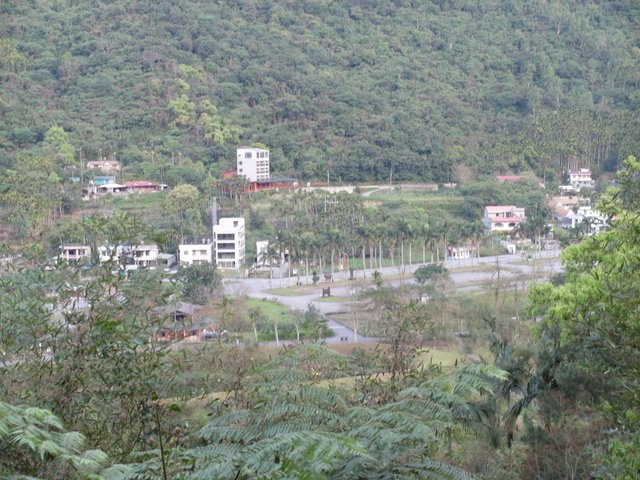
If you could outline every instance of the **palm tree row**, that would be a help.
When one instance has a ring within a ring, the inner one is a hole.
[[[354,259],[360,256],[365,277],[368,270],[379,269],[386,265],[398,266],[403,270],[406,264],[416,263],[413,249],[417,244],[422,250],[421,262],[426,263],[441,260],[442,253],[448,245],[472,242],[477,245],[483,233],[481,222],[468,223],[447,219],[432,219],[425,213],[418,212],[409,217],[391,218],[389,212],[383,208],[365,206],[361,198],[356,196],[303,194],[294,196],[292,201],[278,205],[273,212],[276,232],[270,243],[276,245],[281,257],[288,251],[289,267],[304,264],[308,276],[310,263],[321,271],[328,271],[333,274],[338,262],[342,263],[346,255],[350,263]]]

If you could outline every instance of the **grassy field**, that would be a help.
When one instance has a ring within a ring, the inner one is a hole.
[[[446,368],[462,364],[467,362],[466,357],[444,346],[440,348],[425,349],[418,353],[415,362],[417,367],[431,365],[441,365]],[[192,415],[199,411],[205,411],[211,402],[223,400],[233,394],[229,391],[214,391],[197,397],[183,400],[177,398],[164,400],[166,404],[178,403]],[[356,350],[363,350],[370,353],[375,349],[375,345],[369,344],[341,344],[327,347],[343,355],[351,355]],[[333,387],[354,388],[359,377],[349,376],[327,380],[321,380],[316,384],[329,388]],[[250,354],[256,357],[258,363],[274,357],[283,351],[284,347],[261,347]],[[388,374],[380,373],[377,378],[384,380],[389,378]]]
[[[314,294],[321,294],[321,289],[328,287],[326,286],[332,287],[351,286],[355,288],[369,286],[372,281],[370,271],[366,279],[364,279],[360,276],[353,280],[337,280],[333,282],[319,282],[315,287],[311,284],[307,285],[287,287],[288,288],[274,288],[265,290],[266,293],[284,296],[298,296]]]
[[[451,367],[467,362],[467,356],[452,350],[438,349],[423,349],[418,355],[415,362],[419,365],[424,365],[439,364],[446,367]]]
[[[318,286],[314,286],[310,285],[310,286],[293,287],[283,288],[275,288],[265,291],[270,294],[282,296],[303,296],[318,293],[322,287]]]
[[[160,211],[162,203],[166,195],[166,192],[149,192],[151,193],[137,194],[130,194],[125,196],[113,197],[113,204],[117,211],[123,211],[137,213],[155,211]]]
[[[371,194],[368,198],[369,201],[373,201],[377,203],[394,203],[398,202],[405,203],[410,203],[413,208],[418,203],[430,208],[439,208],[448,210],[459,207],[463,201],[463,197],[452,194],[446,194],[434,192],[422,191],[379,191]]]
[[[277,322],[281,324],[289,323],[293,322],[293,310],[284,305],[279,302],[272,300],[263,300],[250,298],[245,301],[246,309],[255,308],[259,308],[270,323]]]

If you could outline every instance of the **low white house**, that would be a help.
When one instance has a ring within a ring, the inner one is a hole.
[[[470,258],[475,257],[475,251],[471,248],[465,246],[459,247],[448,246],[445,251],[445,256],[447,260],[461,260]]]
[[[129,189],[124,185],[113,183],[106,184],[95,187],[95,193],[101,194],[112,193],[126,193]]]
[[[76,262],[86,258],[90,258],[91,254],[91,247],[87,245],[73,244],[68,244],[60,246],[61,250],[60,259],[66,261]]]
[[[159,253],[160,253],[158,245],[154,244],[147,244],[141,243],[140,245],[136,245],[132,247],[132,254],[134,261],[135,265],[139,267],[154,267],[157,265],[158,257]]]
[[[147,244],[143,242],[138,245],[104,245],[98,248],[99,258],[100,263],[105,262],[112,261],[120,263],[128,267],[128,270],[134,269],[138,267],[155,267],[158,263],[160,252],[159,246],[153,243]]]
[[[100,263],[113,262],[120,262],[126,255],[131,254],[131,247],[123,245],[119,245],[115,246],[111,245],[104,245],[99,247],[98,248],[98,254]]]
[[[167,253],[159,253],[157,259],[157,263],[158,267],[163,268],[167,271],[176,264],[176,255]]]
[[[526,221],[525,210],[523,207],[518,207],[511,205],[506,206],[486,206],[485,208],[483,221],[485,228],[488,232],[511,232],[522,222]]]
[[[576,212],[571,211],[558,219],[562,228],[567,229],[573,229],[578,227],[586,221],[588,227],[586,231],[587,235],[592,235],[597,234],[607,228],[607,217],[601,213],[593,209],[589,206],[579,206]]]
[[[214,244],[209,240],[205,240],[199,244],[183,244],[179,245],[179,260],[181,265],[192,265],[209,264],[213,263]]]
[[[244,263],[245,255],[245,223],[244,218],[238,217],[236,218],[221,218],[218,223],[213,227],[214,239],[215,260],[217,267],[225,269],[237,269]]]

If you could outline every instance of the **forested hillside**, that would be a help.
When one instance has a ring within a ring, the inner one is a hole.
[[[7,0],[0,3],[0,163],[8,168],[23,154],[39,152],[47,131],[56,124],[68,132],[76,160],[115,155],[126,165],[164,163],[186,158],[202,163],[213,175],[230,166],[237,143],[264,143],[272,150],[272,170],[309,179],[330,177],[345,180],[393,179],[448,180],[455,176],[457,163],[481,172],[534,169],[539,173],[560,167],[573,154],[586,163],[611,167],[639,146],[637,111],[640,104],[640,5],[636,1],[448,0],[376,2],[312,0],[301,2],[282,0],[192,1],[118,0],[97,2],[84,0]]]

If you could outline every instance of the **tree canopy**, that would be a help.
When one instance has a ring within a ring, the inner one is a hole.
[[[237,141],[260,142],[272,148],[274,170],[308,179],[326,177],[344,180],[398,179],[453,180],[456,165],[464,164],[480,172],[561,169],[572,156],[609,168],[638,147],[638,120],[632,113],[639,99],[638,6],[635,2],[590,0],[559,2],[513,0],[397,2],[385,4],[339,1],[288,2],[278,1],[135,3],[119,0],[98,4],[84,0],[73,2],[37,2],[27,8],[16,0],[0,5],[0,150],[4,167],[16,162],[21,152],[42,148],[68,161],[73,146],[76,160],[115,155],[127,165],[146,163],[173,164],[180,155],[203,163],[214,175],[231,166]]]

